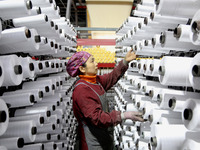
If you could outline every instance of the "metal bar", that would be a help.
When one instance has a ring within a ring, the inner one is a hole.
[[[78,31],[115,31],[119,28],[104,28],[90,27],[76,27],[74,28]]]
[[[70,19],[71,11],[71,1],[73,0],[67,0],[67,4],[66,13],[66,18],[69,19]]]

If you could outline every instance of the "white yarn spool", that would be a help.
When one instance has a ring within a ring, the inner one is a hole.
[[[48,77],[37,78],[37,81],[46,80],[52,80],[53,85],[55,85],[55,90],[61,89],[59,88],[62,86],[62,82],[60,77],[59,76],[51,77],[52,76]]]
[[[140,150],[148,150],[148,143],[141,140],[138,140],[136,146],[137,149]]]
[[[151,132],[149,131],[142,131],[141,135],[141,139],[142,138],[146,140],[150,140],[151,136]]]
[[[152,62],[149,67],[151,68],[149,68],[151,72],[151,76],[153,76],[158,77],[159,75],[159,70],[158,70],[160,65],[161,59],[153,59]]]
[[[158,122],[159,124],[164,125],[173,125],[177,124],[182,125],[182,120],[180,119],[173,118],[161,117]]]
[[[3,101],[5,100],[0,99],[0,136],[4,134],[6,132],[8,125],[9,121],[9,117],[8,108],[5,102]]]
[[[4,146],[0,146],[0,149],[2,150],[6,150],[8,149]]]
[[[35,100],[35,98],[33,94],[31,93],[15,93],[17,94],[9,95],[4,95],[0,97],[3,99],[4,99],[4,101],[8,104],[9,108],[14,108],[28,106],[32,106],[34,104]]]
[[[56,141],[60,140],[60,134],[53,134],[55,135],[51,135],[51,139],[52,141]]]
[[[154,12],[155,11],[155,7],[147,6],[142,5],[138,4],[135,9],[139,11],[148,12]]]
[[[56,124],[54,125],[59,124],[57,123],[61,120],[59,120],[57,115],[55,114],[56,115],[52,115],[50,116],[48,121],[51,123]]]
[[[43,116],[46,120],[46,118],[51,116],[51,112],[48,108],[48,107],[43,106],[41,107],[33,107],[21,109],[17,109],[15,112],[14,116],[21,116],[30,115],[37,114],[41,114],[41,116]]]
[[[140,59],[140,61],[138,63],[138,67],[139,71],[138,72],[139,74],[143,74],[144,72],[143,65],[144,65],[146,60],[144,59]]]
[[[191,18],[196,11],[200,9],[199,8],[200,2],[197,0],[192,1],[190,0],[175,1],[165,0],[159,0],[161,1],[156,0],[156,5],[157,13],[158,13],[165,16],[173,16],[180,17]]]
[[[189,81],[189,73],[191,62],[192,62],[192,58],[186,57],[174,57],[166,56],[164,57],[163,57],[160,63],[159,72],[159,79],[160,83],[164,85],[181,86],[191,86],[190,82]],[[183,63],[184,65],[184,66],[182,65]]]
[[[180,24],[176,29],[175,27],[174,34],[174,35],[178,41],[183,42],[191,42],[192,41],[192,37],[193,33],[192,34],[191,26],[189,25]]]
[[[35,56],[42,55],[54,54],[55,53],[54,42],[54,41],[47,39],[48,40],[43,42],[43,45],[41,42],[39,50],[37,53],[35,52],[30,53]],[[42,39],[45,37],[41,37]],[[46,40],[46,38],[44,39]]]
[[[41,90],[37,89],[22,89],[24,90],[20,89],[22,90],[18,90],[11,92],[6,92],[2,94],[6,96],[7,95],[12,95],[19,94],[22,93],[20,94],[25,93],[32,93],[30,94],[34,95],[35,101],[41,101],[43,97],[43,92]]]
[[[25,0],[19,0],[18,2],[14,2],[14,3],[11,1],[0,1],[0,10],[1,18],[6,19],[4,20],[9,19],[25,16],[26,16],[30,14],[30,10],[32,9],[32,2],[28,0],[29,1]]]
[[[65,112],[61,109],[57,108],[56,110],[52,112],[52,115],[57,115],[58,119],[62,119],[62,117],[64,113]]]
[[[173,149],[180,149],[185,139],[185,134],[187,131],[187,129],[182,125],[154,125],[152,128],[151,133],[151,137],[150,142],[152,147],[156,150],[160,150],[160,149],[164,150]],[[180,132],[177,132],[178,131]]]
[[[170,111],[168,110],[157,109],[153,109],[150,111],[150,115],[148,116],[149,120],[151,123],[152,124],[157,124],[157,123],[162,116],[165,117],[169,118],[173,118],[177,119],[175,118],[180,119],[181,117],[181,113],[177,112]]]
[[[199,18],[200,14],[200,10],[198,10],[194,15],[192,18],[191,25],[191,29],[193,33],[192,38],[192,40],[191,40],[193,44],[198,45],[200,45],[199,29],[199,24],[200,16]]]
[[[65,69],[66,69],[67,63],[68,61],[65,59],[61,59],[63,60],[60,60],[62,64],[62,68]]]
[[[2,48],[2,45],[5,45],[14,43],[23,42],[27,42],[31,37],[32,36],[30,30],[26,27],[18,27],[20,28],[16,28],[6,29],[1,32],[1,39],[0,44]]]
[[[184,110],[182,110],[185,103],[184,101],[175,99],[170,99],[168,103],[169,108],[173,110],[174,111],[181,112]]]
[[[52,55],[55,57],[70,57],[69,54],[70,56],[69,52],[65,51],[61,50],[63,51],[59,51],[55,54]]]
[[[130,103],[129,103],[126,105],[126,111],[137,111],[136,105],[135,107],[134,104]]]
[[[19,149],[23,147],[24,145],[24,139],[20,137],[12,137],[8,138],[2,138],[0,139],[0,143],[1,145],[6,147],[6,149]],[[3,150],[5,149],[1,149],[1,148],[0,146],[0,150]]]
[[[51,140],[51,134],[47,133],[39,133],[37,134],[36,135],[35,142],[40,143],[38,142],[44,143],[42,142],[47,142]]]
[[[160,36],[162,35],[158,34],[155,34],[152,39],[152,44],[154,48],[160,47],[159,48],[161,47],[160,40]]]
[[[53,37],[58,37],[58,34],[57,36],[56,31],[53,21],[46,21],[44,20],[45,22],[42,23],[37,25],[38,26],[34,25],[32,28],[36,29],[39,34],[48,38],[49,39],[51,39]],[[29,25],[30,27],[32,26],[30,25]],[[48,32],[51,31],[50,33]],[[49,20],[49,16],[48,19]]]
[[[43,150],[44,149],[44,145],[41,143],[38,143],[34,144],[30,144],[26,145],[22,148],[20,149],[25,150]]]
[[[55,22],[56,26],[57,25],[59,29],[63,29],[64,32],[68,34],[69,34],[70,30],[71,30],[69,24],[66,22]]]
[[[152,59],[147,59],[144,65],[143,64],[144,71],[144,75],[148,75],[147,76],[151,75],[150,68],[149,67],[152,62]]]
[[[44,143],[44,149],[53,150],[57,148],[57,144],[56,146],[55,142],[46,142],[48,143]]]
[[[128,24],[131,24],[133,27],[133,25],[137,25],[139,22],[143,22],[144,20],[144,18],[132,17],[128,17],[126,20],[127,25]]]
[[[64,142],[55,142],[58,148],[60,149],[64,148]]]
[[[52,60],[48,60],[50,64],[50,68],[46,69],[45,69],[41,72],[38,74],[46,74],[60,72],[60,67],[58,63],[58,60],[56,59],[50,59]]]
[[[30,15],[32,16],[41,14],[41,10],[40,7],[35,6],[34,5],[30,11]]]
[[[19,57],[20,60],[22,64],[23,70],[23,79],[29,78],[33,78],[35,74],[33,61],[30,57],[26,57],[22,58],[24,57]]]
[[[46,7],[51,5],[53,2],[52,0],[32,0],[33,5],[36,6]]]
[[[56,78],[44,77],[40,77],[42,78],[37,78],[36,82],[35,83],[41,82],[45,83],[46,82],[50,82],[52,86],[52,90],[55,90],[58,83],[57,81],[56,83]]]
[[[145,79],[142,75],[137,73],[138,74],[132,75],[133,74],[129,75],[131,85],[133,85],[133,87],[137,88],[137,80],[138,80],[142,79],[140,80]]]
[[[5,133],[4,133],[2,137],[4,138],[13,137],[21,137],[23,138],[25,143],[34,142],[35,138],[35,136],[37,132],[36,126],[32,120],[28,120],[26,121],[19,121],[9,122],[8,127],[8,128]]]
[[[169,99],[170,96],[166,94],[171,94],[171,98],[174,94],[175,95],[183,94],[183,91],[176,90],[170,89],[160,89],[160,90],[157,95],[157,103],[159,104],[160,108],[165,109],[169,108],[168,107],[168,103],[170,98]]]
[[[58,6],[57,8],[55,4],[51,4],[51,6],[49,7],[41,7],[41,11],[45,14],[47,14],[50,19],[59,19],[60,15],[59,17],[59,12],[58,8],[59,10]]]
[[[42,101],[38,103],[34,104],[33,108],[34,107],[38,107],[43,106],[48,107],[48,110],[53,111],[55,111],[56,107],[59,102],[59,101],[54,100],[56,101],[54,102]]]
[[[160,89],[160,88],[154,86],[150,86],[151,88],[149,91],[148,95],[151,99],[153,101],[157,101],[157,94],[159,93]]]
[[[2,26],[2,21],[0,21],[0,38],[1,38]]]
[[[11,41],[10,40],[7,35],[7,37],[8,38],[4,38],[3,38],[4,40],[3,42],[0,46],[1,47],[1,51],[0,52],[3,54],[5,54],[17,52],[27,52],[25,53],[32,51],[37,51],[39,48],[40,36],[38,35],[33,34],[31,31],[31,28],[30,30],[26,30],[24,31],[29,31],[25,33],[25,37],[24,35],[20,35],[20,32],[18,36],[13,36],[14,38],[14,41],[18,41],[16,40],[15,39],[20,38],[18,39],[22,41],[20,42],[14,42]],[[8,44],[4,44],[6,43],[10,43],[8,42],[4,42],[7,39],[12,43]],[[15,28],[13,29],[7,29],[10,30],[15,30]],[[2,36],[4,37],[6,36]]]
[[[168,97],[169,101],[168,105],[170,109],[172,109],[174,111],[182,112],[183,106],[183,105],[187,99],[198,99],[200,96],[200,94],[199,93],[191,92],[183,91],[178,92],[180,93],[172,94],[165,94],[166,97]]]
[[[139,126],[137,127],[137,131],[141,137],[141,133],[144,131],[150,131],[151,129],[150,124],[151,123],[147,121],[145,122],[141,122]]]
[[[40,14],[40,15],[33,16],[29,16],[25,17],[17,18],[12,19],[12,21],[15,27],[20,27],[25,26],[29,28],[34,28],[35,26],[39,26],[41,24],[48,22],[48,16],[44,14]]]
[[[144,80],[140,80],[140,82],[138,84],[138,89],[141,91],[146,93],[146,89],[148,86],[152,86],[157,87],[164,88],[159,82],[155,81]]]
[[[41,126],[43,125],[45,120],[44,121],[44,117],[40,114],[33,114],[33,115],[19,116],[15,117],[11,117],[10,120],[10,121],[14,122],[15,121],[20,121],[31,120],[35,122],[36,126],[36,127]]]
[[[47,124],[43,124],[43,126],[37,128],[37,133],[40,133],[38,134],[43,133],[52,133],[53,129],[54,131],[56,127],[55,124],[51,123],[45,123]]]
[[[39,49],[40,44],[41,42],[41,38],[37,31],[34,29],[30,29],[31,35],[32,35],[29,41],[27,42],[15,44],[15,46],[17,49],[21,49],[26,52],[38,51]]]
[[[178,41],[177,41],[173,35],[173,32],[167,31],[166,30],[160,38],[161,46],[165,48],[165,47],[168,48],[173,49],[171,50],[186,51],[186,52],[189,51],[191,49],[198,50],[199,48],[200,47],[191,43]]]
[[[184,18],[180,17],[179,17],[164,15],[157,14],[153,12],[150,14],[150,16],[151,20],[155,22],[157,22],[169,24],[177,24],[175,25],[182,24],[187,24],[188,20],[188,18],[182,17]]]
[[[148,119],[148,117],[150,114],[150,113],[153,109],[157,109],[159,106],[155,103],[145,103],[145,104],[142,109],[143,113],[143,119]]]
[[[153,36],[152,34],[158,33],[162,31],[167,27],[164,26],[160,27],[158,22],[152,22],[151,19],[150,21],[148,17],[145,17],[144,22],[140,23],[138,23],[137,28],[133,28],[136,33],[137,33],[138,30],[141,30],[141,33],[147,31]],[[156,29],[155,26],[158,26]]]
[[[136,107],[137,105],[137,103],[141,101],[149,101],[149,97],[148,97],[144,95],[135,94],[135,95],[132,100],[133,100],[133,103]]]
[[[142,40],[146,38],[147,39],[149,39],[153,37],[153,35],[157,33],[157,31],[152,29],[151,27],[148,31],[149,33],[150,34],[146,34],[147,30],[143,30],[139,28],[140,29],[136,29],[135,34],[133,36],[133,41],[134,39],[137,40]],[[135,50],[139,50],[141,49],[137,49]]]
[[[4,67],[2,62],[1,61],[0,59],[0,87],[1,87],[3,83],[5,76],[4,78],[5,74]]]
[[[18,85],[22,82],[23,76],[23,70],[22,65],[19,59],[16,55],[8,55],[6,56],[0,56],[0,58],[3,64],[4,68],[7,68],[5,69],[4,69],[6,76],[4,76],[4,80],[2,84],[2,86],[5,86]]]
[[[162,52],[164,54],[165,53],[169,53],[170,52],[170,48],[165,47],[161,47],[160,39],[161,35],[159,34],[155,34],[152,39],[152,46],[154,50]]]
[[[27,82],[23,83],[22,88],[23,89],[38,89],[38,88],[42,90],[44,95],[45,96],[49,95],[53,95],[55,90],[55,86],[53,86],[52,82],[42,81],[44,82],[40,81],[40,82],[35,81],[33,82]]]
[[[69,23],[68,23],[66,18],[65,17],[61,17],[58,19],[52,19],[52,20],[55,24],[58,23],[62,23],[66,22],[68,25],[69,27]]]
[[[134,60],[130,62],[129,65],[129,69],[127,70],[134,71],[138,71],[137,64],[138,64],[137,60]]]
[[[36,75],[40,73],[41,71],[42,73],[43,67],[42,61],[41,63],[40,60],[33,60],[33,61],[35,72]]]
[[[141,55],[147,57],[159,57],[163,55],[163,52],[155,50],[154,52],[154,49],[150,50],[147,50],[146,48],[146,50],[142,48],[141,50],[136,51],[136,55]]]
[[[188,99],[185,103],[184,107],[183,108],[182,115],[182,119],[184,124],[187,129],[194,131],[200,131],[200,122],[198,118],[199,114],[200,114],[199,110],[200,106],[200,102],[199,99]]]
[[[138,102],[137,103],[137,107],[140,111],[141,110],[143,109],[145,105],[151,105],[151,102],[147,100],[142,100]]]
[[[200,143],[194,140],[188,139],[186,139],[183,144],[181,148],[181,150],[198,150],[200,146]]]
[[[160,33],[170,28],[171,29],[175,28],[176,26],[177,28],[177,24],[172,22],[172,23],[161,22],[148,19],[149,18],[145,18],[145,22],[144,23],[148,26],[145,26],[149,28],[149,27],[153,28],[154,31],[158,31],[155,33]],[[152,12],[150,15],[151,19],[152,17]],[[154,29],[155,28],[157,29]]]
[[[153,7],[155,5],[153,0],[141,0],[141,4],[145,6],[152,6]]]
[[[66,80],[67,82],[67,79],[69,75],[68,75],[63,72],[60,72],[56,74],[51,74],[50,77],[59,77],[62,83],[61,82],[62,86]]]
[[[200,53],[199,53],[195,55],[191,63],[191,64],[189,72],[189,79],[190,83],[194,89],[196,89],[200,90],[200,85],[199,87],[200,83],[199,79],[200,75],[200,60],[199,62],[200,57]]]
[[[150,12],[141,11],[135,10],[133,10],[132,13],[133,16],[144,17],[148,17],[150,14]]]

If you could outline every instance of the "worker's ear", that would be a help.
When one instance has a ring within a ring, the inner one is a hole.
[[[81,66],[80,65],[79,69],[81,73],[85,74],[85,67]]]

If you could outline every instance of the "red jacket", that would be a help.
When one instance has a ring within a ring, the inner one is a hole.
[[[98,84],[93,84],[88,82],[84,80],[78,80],[75,86],[79,83],[81,82],[85,83],[79,85],[74,89],[72,97],[73,101],[73,108],[74,114],[78,121],[79,125],[79,132],[81,137],[80,148],[82,150],[87,150],[87,144],[85,140],[84,129],[83,131],[82,123],[83,121],[86,125],[90,124],[94,125],[100,128],[105,128],[112,127],[116,125],[121,122],[121,115],[120,117],[121,112],[119,111],[113,111],[109,113],[103,111],[102,109],[101,102],[98,96],[97,95],[91,88],[95,90],[98,94],[98,95],[102,95],[114,85],[120,78],[125,73],[128,68],[128,66],[124,64],[122,60],[113,70],[111,73],[100,76],[98,76],[98,74],[96,79]],[[86,84],[90,86],[91,87],[89,87],[83,84]]]

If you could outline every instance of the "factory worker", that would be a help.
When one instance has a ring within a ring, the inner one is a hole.
[[[135,53],[130,50],[126,55],[124,59],[120,61],[118,65],[114,68],[112,72],[107,74],[101,75],[96,75],[98,68],[94,58],[92,55],[84,51],[78,52],[73,55],[69,60],[67,64],[67,71],[70,76],[74,77],[79,76],[79,80],[75,84],[72,97],[73,101],[73,110],[74,114],[77,119],[78,123],[78,130],[80,137],[79,150],[111,150],[114,148],[113,133],[113,127],[120,123],[126,119],[130,119],[133,121],[143,121],[142,117],[140,112],[128,111],[130,112],[122,112],[114,110],[110,112],[108,106],[108,102],[106,98],[106,93],[112,86],[116,84],[118,80],[122,77],[128,68],[128,63],[136,58]]]

